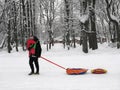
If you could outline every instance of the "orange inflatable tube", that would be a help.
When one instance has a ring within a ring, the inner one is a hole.
[[[91,73],[96,74],[102,74],[107,73],[107,70],[99,68],[91,70]]]
[[[67,74],[70,75],[74,75],[85,74],[88,70],[89,69],[79,68],[67,68],[66,71]]]

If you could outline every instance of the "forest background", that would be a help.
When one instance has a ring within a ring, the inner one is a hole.
[[[109,46],[113,47],[120,48],[120,1],[118,0],[0,0],[0,49],[2,50],[6,49],[10,53],[15,46],[17,52],[19,51],[18,47],[22,47],[23,50],[26,50],[26,40],[27,40],[29,36],[34,35],[38,36],[41,42],[42,43],[46,44],[46,50],[50,50],[55,43],[62,43],[64,48],[67,48],[69,51],[71,47],[72,47],[76,48],[76,44],[78,44],[82,45],[82,50],[84,53],[88,53],[90,49],[95,50],[99,48],[98,43],[102,43],[101,44],[105,42],[109,44]]]

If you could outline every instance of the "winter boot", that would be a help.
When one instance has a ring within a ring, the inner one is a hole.
[[[35,73],[31,72],[27,75],[33,75]]]
[[[38,75],[39,75],[39,72],[37,72],[33,74]]]

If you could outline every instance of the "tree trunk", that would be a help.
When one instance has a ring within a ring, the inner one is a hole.
[[[17,53],[18,51],[18,43],[17,30],[17,21],[16,23],[17,16],[16,11],[17,13],[16,8],[15,1],[13,1],[14,9],[14,34],[16,46],[15,45]]]
[[[117,21],[112,19],[110,11],[110,7],[112,4],[112,0],[111,1],[109,4],[108,0],[105,0],[107,5],[106,10],[107,10],[107,14],[110,21],[111,22],[115,25],[116,29],[115,27],[115,30],[117,34],[116,33],[117,37],[117,48],[120,48],[120,31],[119,22],[117,22]]]
[[[64,0],[65,4],[65,11],[66,15],[65,19],[66,27],[66,43],[69,51],[70,47],[70,25],[69,21],[70,23],[69,17],[70,19],[70,5],[69,0]]]
[[[97,41],[96,32],[96,26],[95,21],[96,23],[95,16],[95,0],[90,0],[89,3],[91,6],[91,8],[89,8],[90,18],[89,16],[90,20],[89,18],[90,22],[89,21],[90,25],[90,30],[91,30],[89,38],[90,40],[89,39],[90,48],[92,48],[92,50],[98,49]]]
[[[82,35],[83,41],[82,40],[83,47],[83,51],[84,53],[88,53],[88,48],[87,39],[87,35],[85,31],[83,29],[82,33],[83,37]]]
[[[76,47],[75,34],[75,29],[72,27],[74,27],[73,23],[74,21],[73,17],[74,19],[73,15],[73,11],[74,13],[73,8],[73,0],[70,0],[70,27],[72,42],[71,40],[71,45],[72,47],[72,44],[75,49]]]
[[[36,27],[35,16],[36,18],[35,13],[36,13],[35,8],[36,7],[35,4],[35,0],[33,0],[32,4],[33,2],[33,27],[34,33],[37,37],[38,34],[37,33]]]
[[[22,20],[22,24],[20,25],[22,25],[21,34],[22,38],[21,36],[22,42],[23,52],[25,49],[25,36],[24,38],[25,34],[25,9],[24,0],[21,0],[22,6],[22,16],[23,16]]]
[[[11,18],[11,8],[6,11],[5,12],[6,17],[5,17],[6,22],[8,22],[8,24],[5,23],[5,25],[7,28],[7,45],[8,53],[11,53],[12,48],[11,45],[11,20],[9,19],[7,20],[6,18]],[[5,0],[5,4],[8,3],[8,0]],[[9,12],[8,13],[8,11],[9,11]]]
[[[84,53],[88,53],[88,49],[87,36],[87,31],[86,33],[88,25],[87,20],[83,23],[82,21],[81,24],[81,40],[79,41],[82,41],[82,49]],[[87,0],[83,1],[85,0],[82,1],[78,0],[80,1],[81,9],[82,7],[81,11],[82,15],[85,15],[87,8],[87,2],[88,4]]]
[[[11,53],[12,48],[11,45],[11,28],[10,24],[11,26],[10,22],[11,23],[9,19],[8,24],[8,35],[7,39],[8,47],[7,47],[8,49],[8,53]]]
[[[31,29],[30,20],[31,22],[30,17],[30,5],[29,1],[26,2],[27,10],[26,8],[27,12],[26,17],[27,15],[26,19],[27,25],[27,31],[28,35],[26,36],[30,36],[31,34]]]

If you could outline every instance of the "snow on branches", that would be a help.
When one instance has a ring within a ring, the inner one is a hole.
[[[89,18],[89,15],[82,15],[79,19],[81,23],[85,23]]]

